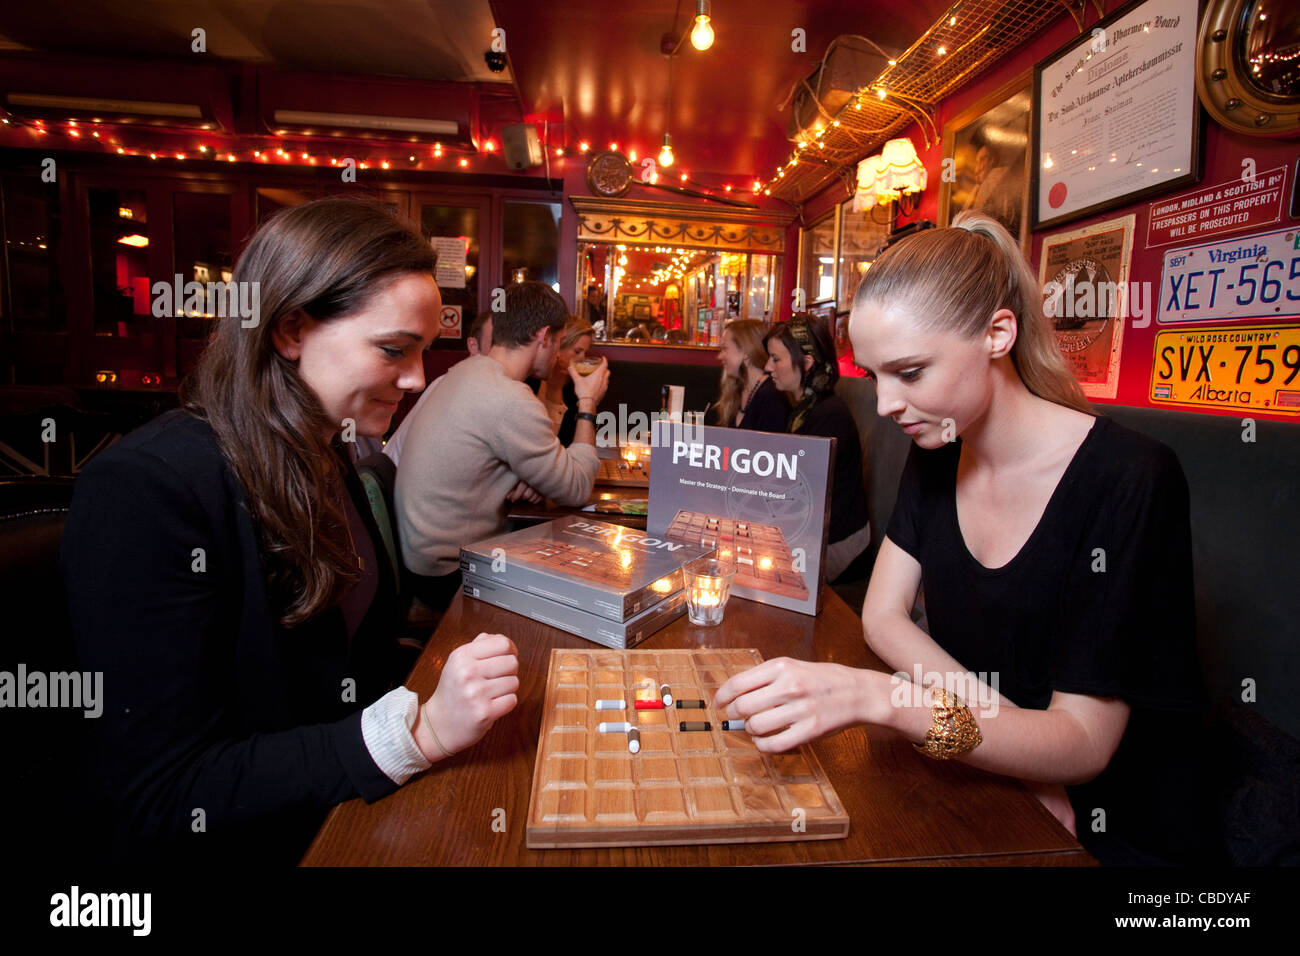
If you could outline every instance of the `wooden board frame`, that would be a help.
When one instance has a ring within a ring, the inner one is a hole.
[[[670,650],[606,650],[554,649],[551,653],[526,831],[526,845],[531,849],[770,842],[839,839],[848,836],[849,817],[814,752],[807,744],[787,754],[761,754],[745,731],[720,731],[721,716],[708,709],[634,710],[635,697],[657,699],[659,684],[669,683],[675,698],[709,700],[726,679],[763,661],[754,649]],[[597,723],[622,719],[642,728],[642,752],[628,754],[625,734],[598,734]],[[627,701],[626,711],[595,711],[595,699],[619,697]],[[710,721],[713,730],[685,734],[676,729],[679,720]],[[683,809],[676,815],[664,808],[676,805]]]

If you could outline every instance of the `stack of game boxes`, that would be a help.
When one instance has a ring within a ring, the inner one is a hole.
[[[460,550],[465,594],[611,648],[631,648],[686,612],[681,564],[712,552],[714,547],[671,541],[614,524],[577,517],[567,517],[478,542]]]

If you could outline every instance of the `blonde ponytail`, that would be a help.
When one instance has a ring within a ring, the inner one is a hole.
[[[867,302],[903,306],[928,329],[944,329],[969,337],[983,333],[993,312],[1006,308],[1017,317],[1017,337],[1011,353],[1012,362],[1027,390],[1043,399],[1088,414],[1095,414],[1063,358],[1042,307],[1042,296],[1032,270],[1007,230],[992,217],[964,211],[953,220],[952,228],[921,231],[897,243],[878,258],[863,278],[854,300],[855,313]]]

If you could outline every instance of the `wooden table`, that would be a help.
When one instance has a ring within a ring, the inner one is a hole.
[[[588,512],[579,507],[559,506],[548,500],[541,504],[535,504],[522,500],[508,504],[507,518],[512,521],[529,522],[547,521],[570,515],[622,525],[640,530],[646,530],[647,516],[641,515],[609,514]],[[648,499],[648,488],[606,485],[595,485],[587,503],[592,504],[599,501]]]
[[[915,752],[909,742],[882,728],[855,727],[817,742],[813,747],[851,817],[850,835],[842,840],[758,844],[570,850],[528,850],[524,834],[551,648],[593,648],[590,642],[458,594],[405,684],[424,699],[432,692],[449,651],[484,631],[508,634],[519,648],[521,685],[518,708],[495,725],[477,746],[437,765],[390,796],[369,806],[358,798],[333,808],[303,859],[303,865],[618,865],[639,866],[804,864],[1090,866],[1096,861],[1017,781],[951,762],[937,762]],[[733,598],[721,627],[692,627],[684,616],[640,645],[645,648],[755,647],[767,659],[783,656],[886,669],[864,644],[859,616],[827,587],[820,616],[815,618]]]

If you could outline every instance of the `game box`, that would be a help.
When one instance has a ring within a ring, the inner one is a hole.
[[[461,568],[464,573],[621,623],[683,589],[682,564],[715,550],[711,547],[670,540],[615,524],[587,518],[571,516],[504,534],[461,548]]]
[[[466,574],[463,579],[462,591],[468,596],[576,635],[609,648],[619,649],[632,648],[686,612],[685,593],[682,589],[624,621],[615,621],[477,576]]]
[[[738,569],[730,587],[732,595],[815,616],[819,611],[829,525],[830,486],[834,470],[834,439],[655,421],[652,426],[652,463],[647,535],[700,548],[717,549],[719,557],[733,561]]]

